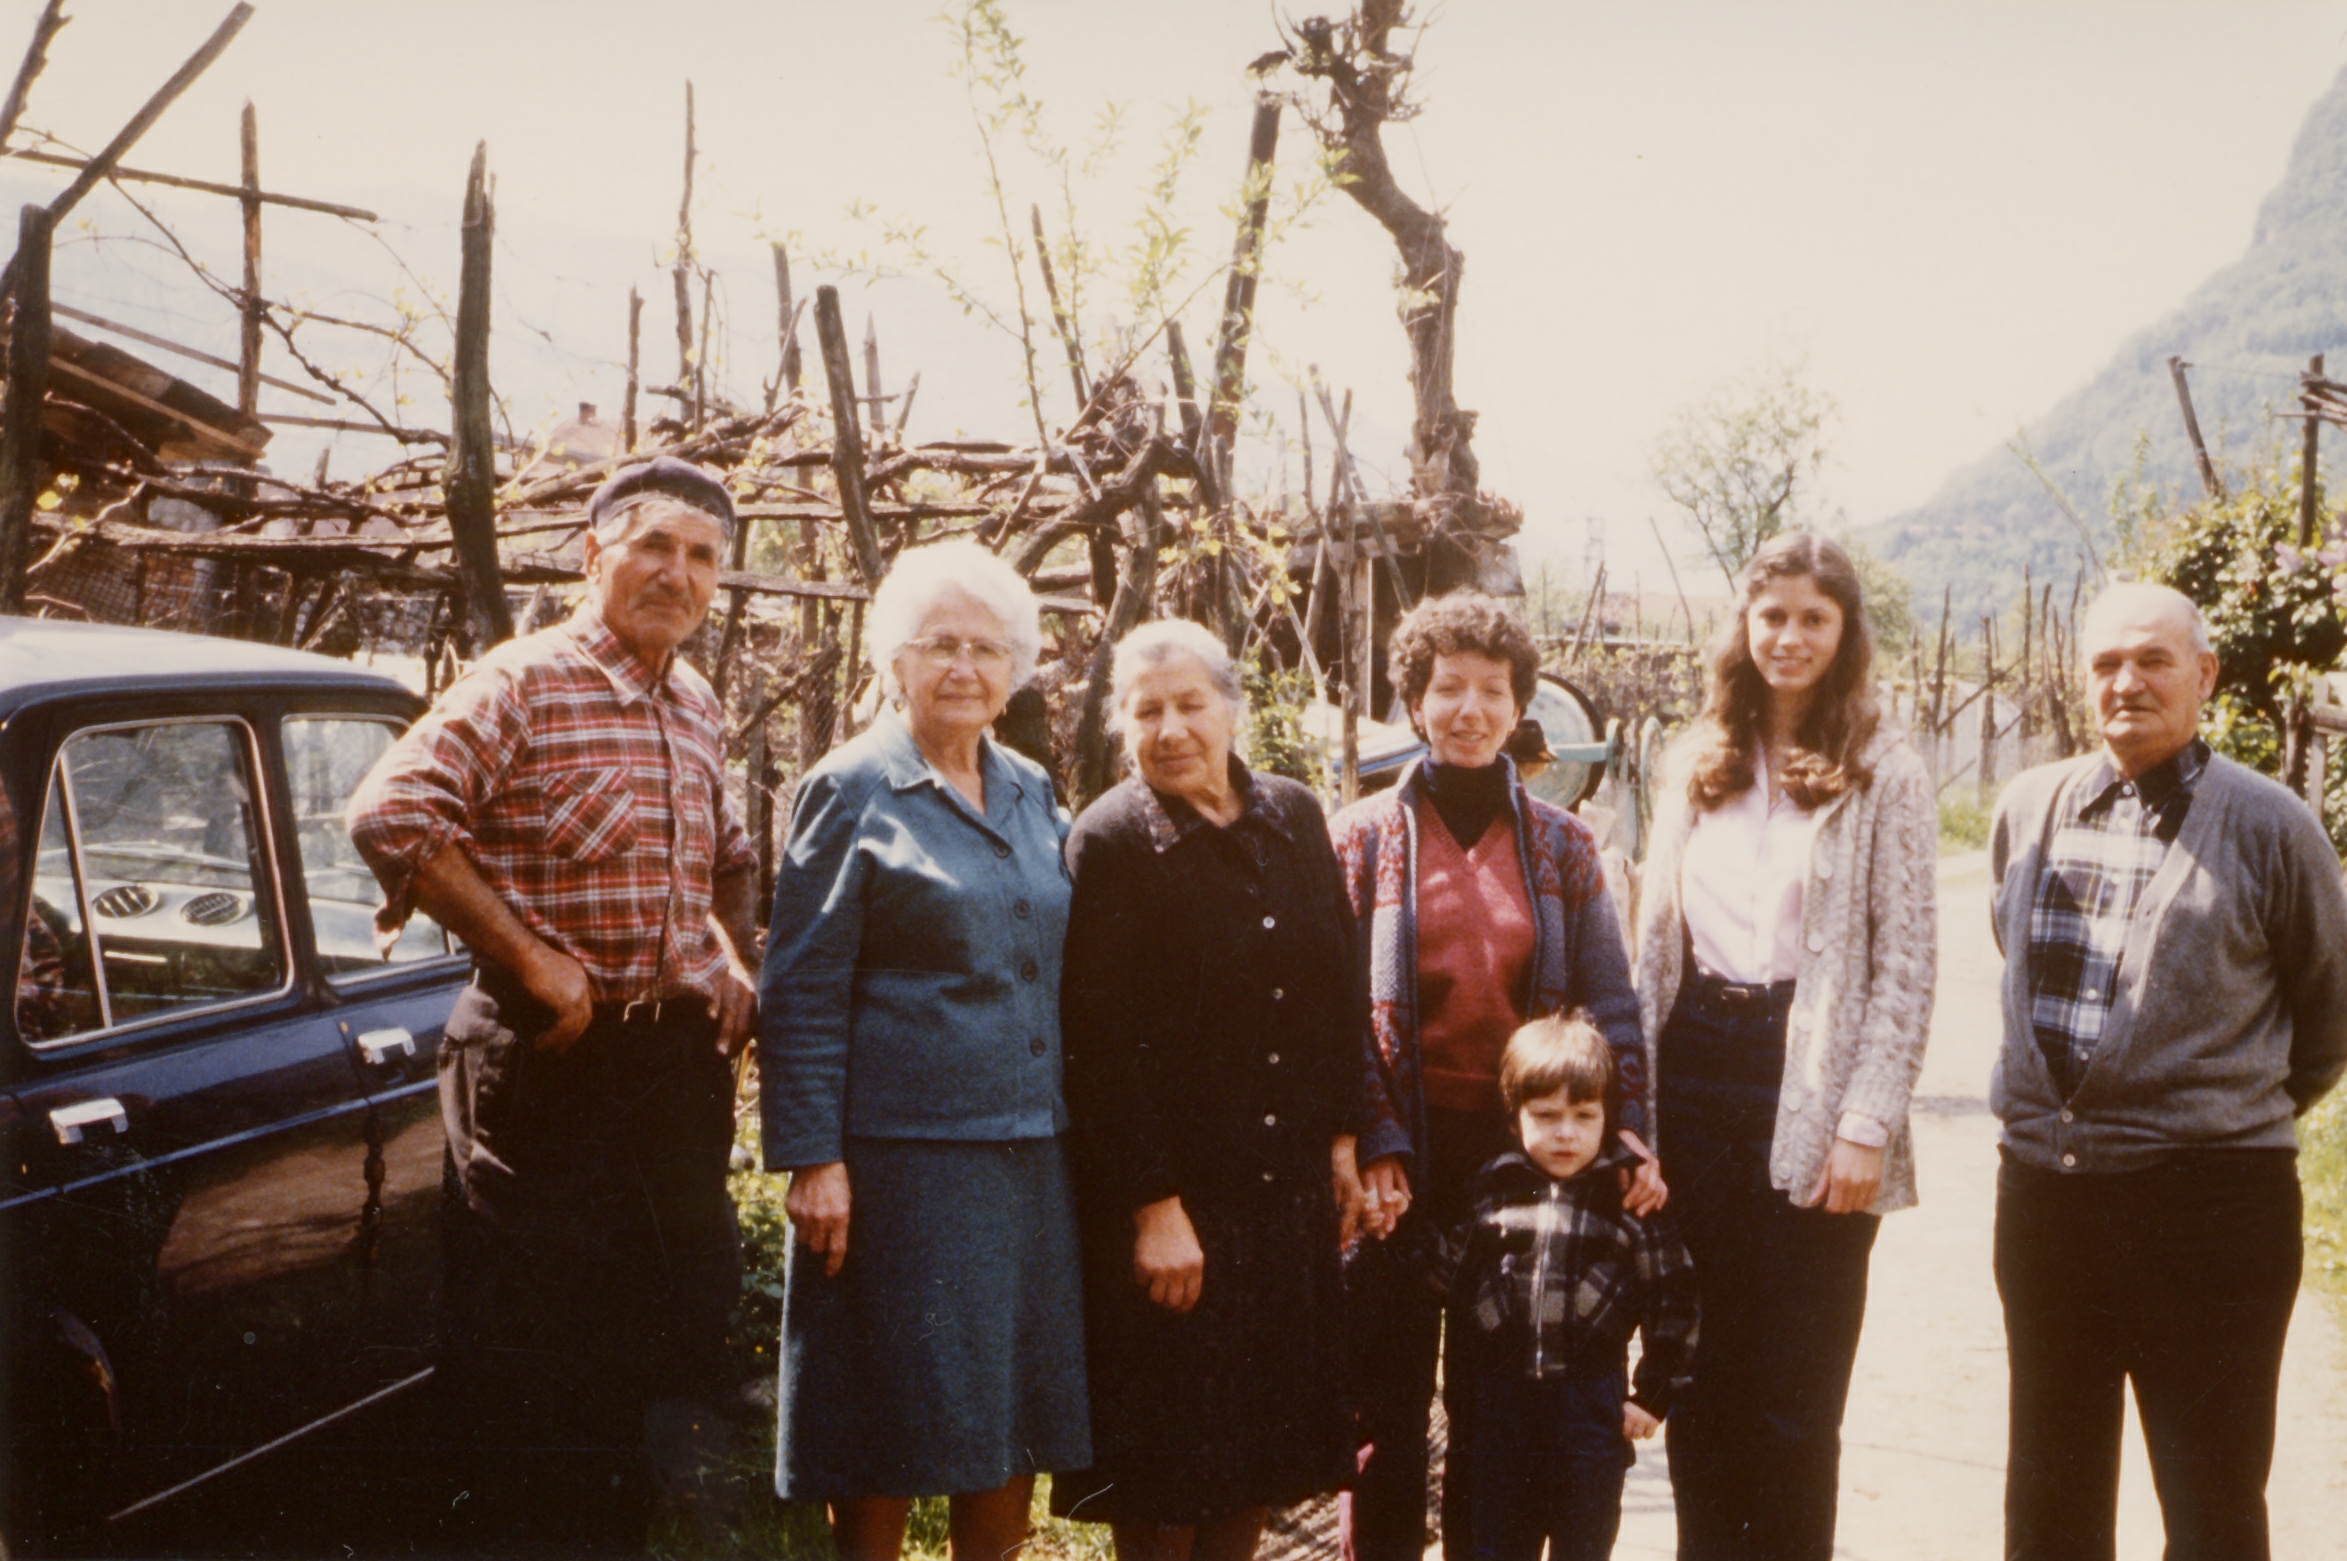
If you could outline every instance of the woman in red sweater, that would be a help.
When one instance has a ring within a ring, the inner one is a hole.
[[[1357,924],[1372,1017],[1364,1045],[1368,1108],[1358,1147],[1373,1239],[1358,1251],[1347,1275],[1357,1321],[1364,1454],[1344,1537],[1352,1561],[1418,1561],[1423,1552],[1428,1423],[1442,1323],[1441,1303],[1426,1277],[1435,1237],[1468,1217],[1467,1188],[1478,1167],[1514,1143],[1498,1089],[1499,1060],[1511,1033],[1528,1019],[1583,1008],[1604,1034],[1624,1080],[1624,1135],[1645,1161],[1627,1197],[1637,1213],[1661,1205],[1665,1189],[1643,1146],[1646,1057],[1623,941],[1591,833],[1577,818],[1528,794],[1502,749],[1535,693],[1538,654],[1524,622],[1488,596],[1461,592],[1421,603],[1398,624],[1388,650],[1391,676],[1427,751],[1393,788],[1339,813],[1331,826]],[[1446,1482],[1442,1499],[1445,1554],[1463,1561],[1467,1533],[1462,1482]],[[1445,1398],[1455,1429],[1468,1406]]]

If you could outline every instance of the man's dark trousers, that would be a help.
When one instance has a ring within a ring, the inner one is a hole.
[[[603,1004],[581,1037],[560,1055],[534,1047],[552,1016],[500,973],[488,972],[460,997],[441,1054],[442,1102],[450,1143],[444,1362],[437,1387],[468,1473],[474,1532],[486,1553],[640,1551],[650,1510],[643,1412],[654,1398],[710,1398],[723,1390],[725,1326],[739,1284],[738,1236],[725,1184],[732,1133],[732,1070],[715,1050],[715,1023],[696,1000],[630,1011]]]
[[[2109,1561],[2114,1555],[2124,1384],[2131,1379],[2167,1533],[2166,1561],[2259,1561],[2270,1554],[2264,1490],[2271,1464],[2280,1363],[2301,1268],[2301,1196],[2291,1150],[2184,1151],[2152,1169],[2112,1174],[2060,1174],[2006,1162],[1999,1174],[1994,1267],[2006,1321],[2012,1400],[2006,1503],[2008,1561]]]

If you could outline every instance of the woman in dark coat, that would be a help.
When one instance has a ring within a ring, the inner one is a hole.
[[[1345,1393],[1340,1254],[1360,1208],[1353,1150],[1362,1092],[1357,1039],[1364,1023],[1342,885],[1318,804],[1303,786],[1246,769],[1229,752],[1242,696],[1222,644],[1195,623],[1146,624],[1117,648],[1113,705],[1137,774],[1106,793],[1079,819],[1068,846],[1073,888],[1062,997],[1073,1140],[1083,1222],[1095,1469],[1054,1483],[1057,1511],[1112,1523],[1121,1561],[1243,1561],[1252,1554],[1267,1509],[1339,1487],[1350,1477],[1353,1441]]]

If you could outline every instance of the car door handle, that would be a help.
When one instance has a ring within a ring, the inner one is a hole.
[[[128,1132],[128,1116],[120,1102],[112,1097],[100,1097],[54,1108],[49,1115],[58,1143],[67,1146],[83,1143],[87,1129],[101,1125],[107,1126],[117,1135]]]
[[[405,1028],[393,1027],[360,1033],[355,1039],[365,1061],[371,1066],[385,1067],[403,1059],[413,1058],[417,1053],[413,1034]]]

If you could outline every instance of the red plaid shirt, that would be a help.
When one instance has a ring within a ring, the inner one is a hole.
[[[353,839],[388,891],[377,933],[394,938],[410,914],[414,873],[452,842],[462,848],[497,894],[533,933],[580,962],[599,1001],[715,993],[725,956],[710,917],[713,878],[755,866],[755,851],[724,792],[722,709],[706,680],[678,658],[658,680],[611,634],[590,602],[564,624],[496,647],[390,750],[354,794],[346,817]]]

